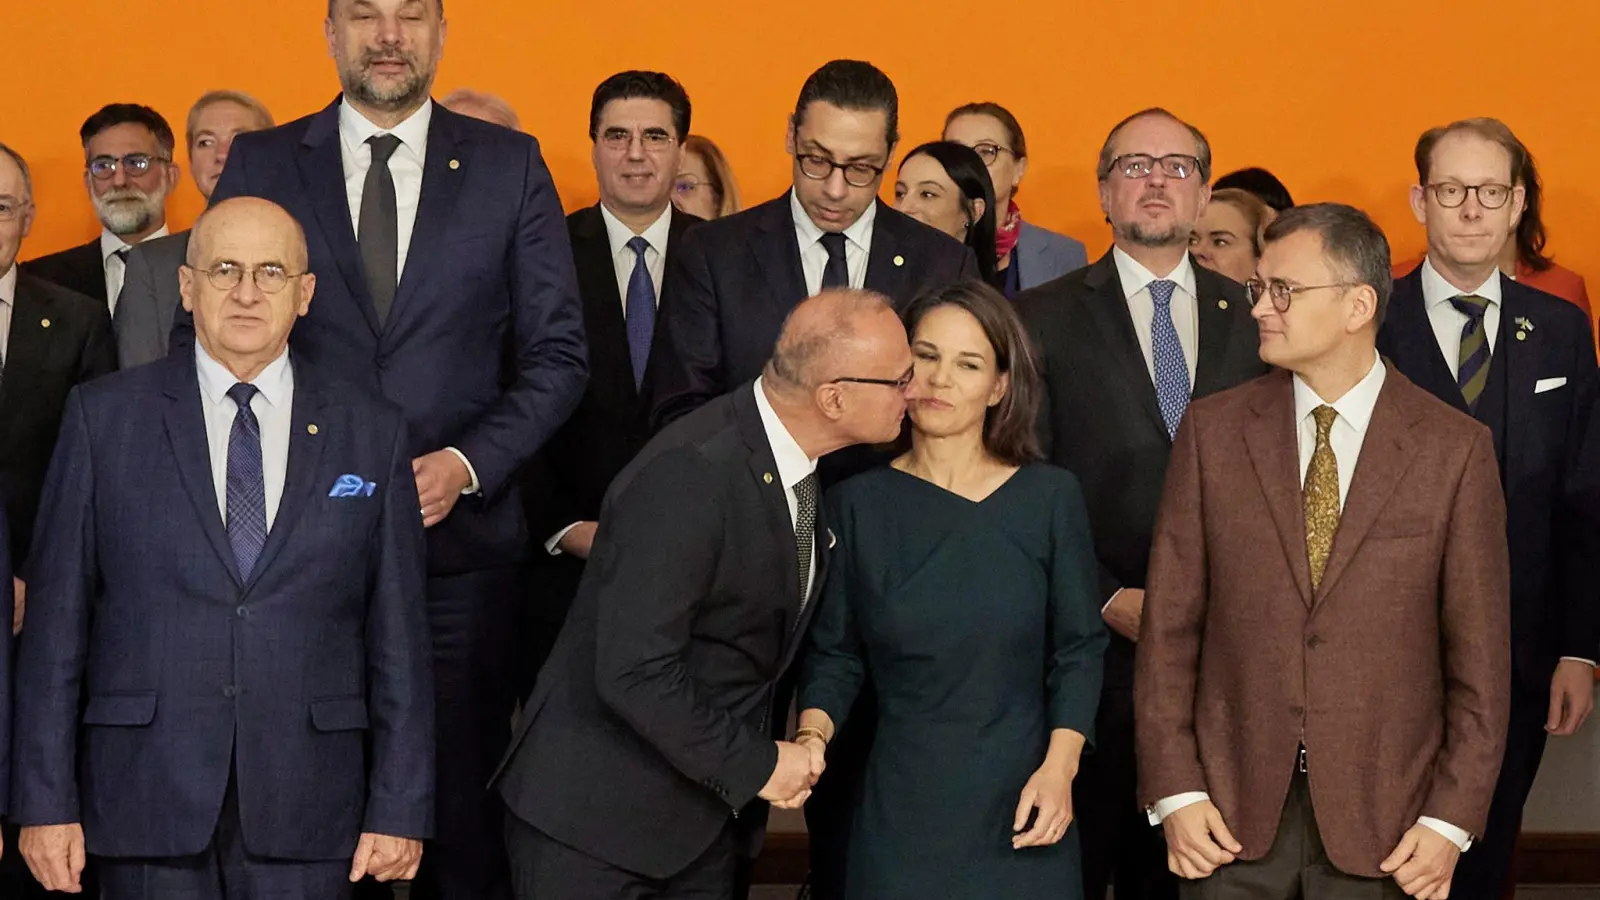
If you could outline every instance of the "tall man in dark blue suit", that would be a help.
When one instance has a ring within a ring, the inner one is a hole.
[[[256,198],[214,206],[194,228],[180,290],[196,326],[196,349],[74,389],[47,482],[28,578],[32,608],[18,666],[19,691],[13,817],[24,826],[19,844],[32,872],[48,890],[77,890],[86,854],[94,857],[106,900],[171,898],[347,897],[360,877],[410,878],[433,817],[432,678],[424,599],[423,535],[403,417],[396,407],[288,352],[289,329],[307,312],[315,286],[299,226],[281,208]]]
[[[330,0],[326,32],[345,92],[325,110],[273,130],[239,136],[213,199],[255,194],[283,204],[307,228],[312,268],[323,276],[319,301],[292,339],[296,352],[398,403],[406,413],[428,538],[428,611],[434,639],[438,701],[438,834],[425,859],[413,897],[498,900],[509,896],[509,872],[499,831],[503,814],[485,787],[508,740],[516,692],[518,608],[526,594],[520,575],[531,545],[516,473],[565,421],[582,396],[586,371],[583,317],[563,211],[536,142],[529,136],[452,113],[428,98],[445,37],[442,3],[435,0]]]
[[[1425,132],[1414,152],[1419,179],[1411,197],[1414,213],[1427,229],[1429,256],[1414,273],[1398,281],[1378,347],[1409,379],[1492,429],[1506,496],[1511,573],[1512,702],[1505,754],[1485,831],[1463,856],[1453,879],[1452,900],[1498,900],[1508,880],[1524,804],[1539,768],[1547,735],[1573,735],[1592,710],[1595,660],[1600,657],[1600,607],[1589,567],[1600,550],[1600,528],[1580,511],[1581,449],[1600,382],[1589,324],[1584,314],[1566,301],[1520,285],[1497,270],[1499,250],[1513,236],[1525,200],[1515,175],[1523,170],[1527,151],[1505,125],[1493,119],[1470,119]]]

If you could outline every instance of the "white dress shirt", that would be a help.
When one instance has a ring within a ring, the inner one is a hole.
[[[264,481],[267,525],[270,532],[284,491],[291,428],[294,387],[293,370],[286,350],[250,382],[259,390],[249,404],[259,423]],[[227,520],[227,467],[230,436],[238,407],[226,392],[240,381],[196,342],[195,351],[213,481],[224,526]]]
[[[1332,406],[1337,414],[1329,432],[1329,442],[1335,456],[1339,482],[1339,502],[1342,510],[1352,483],[1363,442],[1386,377],[1386,367],[1376,353],[1372,366],[1364,378],[1342,396],[1331,402],[1321,397],[1296,374],[1293,379],[1300,477],[1304,485],[1316,445],[1316,425],[1313,413],[1320,405]],[[1152,824],[1160,824],[1167,816],[1194,803],[1210,800],[1207,792],[1187,792],[1162,799],[1150,809],[1149,818]],[[1468,832],[1447,822],[1424,816],[1417,821],[1454,843],[1463,851],[1469,849],[1473,840]]]
[[[774,410],[764,392],[762,378],[758,377],[754,384],[755,399],[759,415],[778,470],[777,476],[784,488],[792,527],[798,524],[798,500],[795,490],[796,485],[817,471],[817,460],[808,457],[792,436]],[[802,597],[809,597],[816,570],[816,548],[823,535],[813,535],[813,547]]]
[[[1453,377],[1458,374],[1462,330],[1470,318],[1449,302],[1455,297],[1472,294],[1488,300],[1483,323],[1491,354],[1495,348],[1499,331],[1502,297],[1500,273],[1497,269],[1491,273],[1486,281],[1475,290],[1463,291],[1450,284],[1432,265],[1430,259],[1425,259],[1421,267],[1421,286],[1427,314],[1443,357]]]
[[[11,267],[0,279],[0,368],[4,365],[7,355],[11,323],[18,277],[17,266],[14,261]]]
[[[431,121],[432,101],[427,101],[415,112],[392,129],[382,129],[351,107],[347,101],[341,101],[339,112],[340,145],[347,197],[354,232],[359,235],[360,213],[365,180],[371,163],[371,147],[365,142],[372,136],[389,133],[402,141],[388,162],[396,193],[397,229],[397,262],[396,285],[401,281],[415,223],[422,185],[428,131]]]
[[[619,293],[626,317],[628,288],[636,263],[636,253],[626,245],[636,236],[642,237],[648,245],[644,255],[647,270],[651,280],[657,305],[659,306],[667,243],[672,213],[672,204],[668,204],[657,219],[642,232],[637,235],[602,203],[600,207],[613,258]]]
[[[1177,284],[1171,300],[1171,315],[1185,359],[1192,390],[1196,371],[1198,343],[1198,304],[1195,277],[1191,259],[1187,253],[1173,270],[1165,275],[1156,275],[1118,247],[1113,247],[1113,257],[1141,350],[1154,384],[1155,368],[1153,352],[1153,323],[1155,311],[1154,300],[1149,290],[1150,283],[1161,278]]]
[[[99,241],[107,292],[109,312],[114,313],[125,280],[126,263],[116,252],[132,247],[120,237],[103,228]],[[170,230],[164,225],[144,239],[150,240],[168,235]]]
[[[795,194],[791,189],[791,208],[808,296],[813,296],[820,292],[828,257],[827,249],[821,242],[824,232],[809,217]],[[858,289],[864,287],[877,206],[875,199],[859,218],[843,232],[846,238],[845,256],[850,288]]]

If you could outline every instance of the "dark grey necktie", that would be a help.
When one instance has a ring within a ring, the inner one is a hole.
[[[831,232],[824,234],[820,240],[827,252],[828,256],[821,283],[823,289],[849,287],[849,276],[846,258],[846,238],[843,233]]]
[[[801,612],[808,602],[810,575],[813,556],[819,489],[819,484],[816,474],[812,473],[803,478],[794,488],[797,500],[797,509],[795,527],[798,569],[801,595]]]
[[[374,135],[367,140],[371,153],[371,162],[365,178],[360,209],[358,239],[366,278],[380,324],[385,322],[394,302],[398,280],[398,225],[396,188],[389,167],[389,160],[402,142],[393,135]]]

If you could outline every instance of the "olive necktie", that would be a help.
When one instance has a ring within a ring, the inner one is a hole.
[[[1486,385],[1491,359],[1491,352],[1485,328],[1485,317],[1489,301],[1476,295],[1463,295],[1451,299],[1450,303],[1468,319],[1463,327],[1458,358],[1458,385],[1469,409],[1475,412],[1477,403]]]
[[[1303,493],[1307,548],[1312,588],[1317,589],[1324,573],[1340,518],[1340,488],[1336,457],[1330,443],[1330,431],[1337,414],[1332,406],[1322,405],[1312,411],[1316,426],[1316,442],[1305,481]]]

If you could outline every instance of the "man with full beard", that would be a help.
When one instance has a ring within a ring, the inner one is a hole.
[[[428,96],[447,36],[442,0],[330,0],[323,29],[344,93],[324,110],[277,128],[237,136],[211,204],[238,196],[260,196],[284,206],[307,230],[310,269],[319,275],[318,301],[291,337],[291,350],[336,378],[378,391],[404,409],[427,542],[427,609],[434,646],[438,743],[435,840],[428,842],[412,898],[509,898],[509,870],[501,835],[504,809],[485,788],[509,739],[517,670],[519,605],[526,595],[521,569],[531,548],[517,473],[572,413],[582,394],[587,370],[583,317],[563,209],[534,138],[452,112]]]
[[[79,131],[85,155],[84,182],[103,230],[100,236],[90,243],[24,263],[21,271],[105,302],[112,313],[126,273],[126,258],[133,244],[168,234],[165,203],[179,181],[180,170],[173,162],[175,137],[167,121],[154,109],[138,104],[117,103],[105,106],[86,120]]]
[[[1132,694],[1134,645],[1140,634],[1147,563],[1173,437],[1189,401],[1239,385],[1267,371],[1257,354],[1258,338],[1242,286],[1193,263],[1186,252],[1188,238],[1210,195],[1211,148],[1201,132],[1164,109],[1136,113],[1111,129],[1096,166],[1101,205],[1112,228],[1115,246],[1096,263],[1018,295],[1015,303],[1035,342],[1046,387],[1040,435],[1050,461],[1075,473],[1084,486],[1100,573],[1102,615],[1112,632],[1092,754],[1086,754],[1074,786],[1074,811],[1081,836],[1086,900],[1105,900],[1107,883],[1114,882],[1117,900],[1168,900],[1178,893],[1161,835],[1137,805]]]

